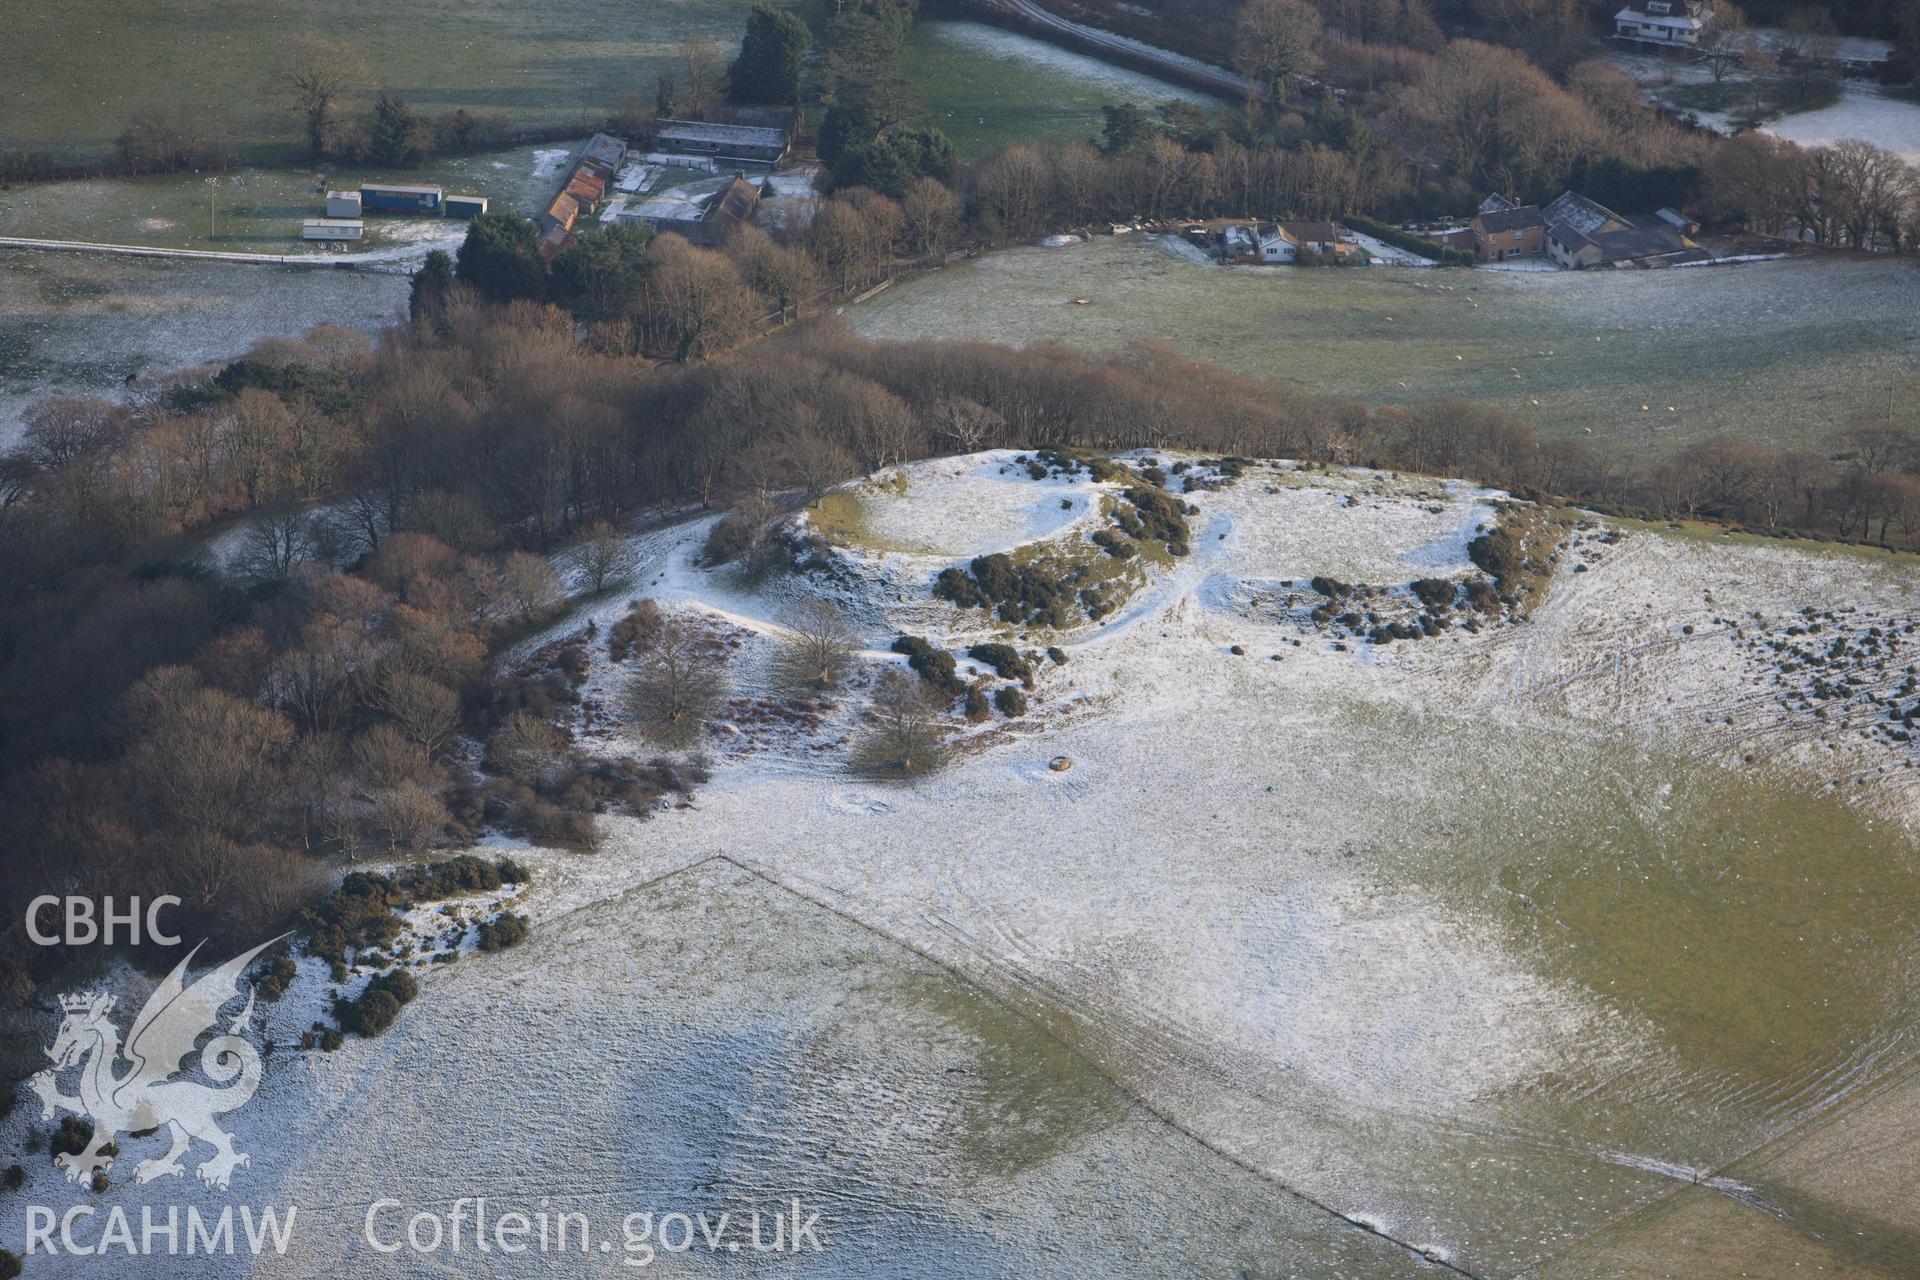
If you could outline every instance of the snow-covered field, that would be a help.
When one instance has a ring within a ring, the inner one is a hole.
[[[1841,101],[1828,108],[1785,116],[1767,125],[1766,132],[1806,146],[1823,146],[1849,139],[1863,140],[1905,157],[1910,163],[1920,164],[1920,102],[1891,97],[1876,86],[1850,81],[1846,84]]]
[[[1840,101],[1829,107],[1786,115],[1766,123],[1764,131],[1803,145],[1823,146],[1847,139],[1861,139],[1920,164],[1920,103],[1888,95],[1881,86],[1865,80],[1849,79],[1842,81]],[[1661,101],[1674,86],[1700,87],[1714,84],[1711,70],[1704,65],[1678,62],[1654,55],[1610,48],[1604,59],[1640,83],[1647,98]],[[1883,59],[1889,50],[1885,42],[1850,38],[1843,40],[1841,58]],[[1693,113],[1704,123],[1725,133],[1736,126],[1725,111],[1697,110]],[[1754,37],[1764,43],[1770,35],[1762,30]]]
[[[1558,573],[1530,618],[1381,647],[1340,640],[1306,616],[1314,574],[1376,585],[1398,600],[1411,578],[1474,578],[1466,543],[1496,517],[1500,494],[1418,478],[1260,463],[1224,489],[1191,491],[1192,554],[1147,565],[1108,621],[1029,637],[1068,656],[1042,668],[1027,716],[970,730],[956,763],[913,784],[878,783],[843,767],[860,696],[842,696],[820,726],[772,742],[724,725],[714,736],[715,776],[687,808],[607,823],[597,854],[515,850],[534,869],[527,945],[435,968],[393,1031],[329,1055],[275,1055],[262,1099],[237,1115],[247,1203],[298,1202],[306,1227],[295,1255],[252,1268],[266,1276],[616,1274],[619,1259],[379,1256],[357,1240],[367,1206],[382,1197],[442,1211],[462,1194],[586,1211],[603,1228],[630,1210],[749,1210],[793,1195],[824,1212],[832,1244],[788,1273],[851,1276],[1203,1275],[1393,1277],[1435,1273],[1422,1254],[1479,1276],[1642,1272],[1638,1262],[1772,1233],[1749,1274],[1788,1274],[1825,1257],[1808,1230],[1898,1246],[1873,1197],[1812,1156],[1831,1116],[1857,1126],[1827,1150],[1876,1149],[1898,1133],[1850,1101],[1915,1051],[1920,881],[1908,854],[1920,813],[1911,750],[1778,697],[1765,645],[1810,608],[1883,630],[1910,615],[1912,567],[1887,557],[1590,522],[1562,526]],[[932,573],[988,548],[1084,550],[1104,487],[1082,476],[1035,479],[1004,452],[910,465],[853,486],[835,512],[834,572],[751,586],[696,561],[712,517],[637,536],[632,586],[550,632],[612,622],[641,593],[742,629],[734,692],[761,699],[788,601],[821,592],[846,602],[870,651],[907,628],[942,643],[1009,630],[928,597]],[[119,1168],[100,1204],[216,1203],[196,1185],[128,1186]],[[26,1203],[72,1200],[43,1155],[30,1160]],[[279,1039],[312,1019],[309,972],[270,1024]],[[155,1276],[248,1273],[243,1260],[156,1261]],[[597,644],[589,691],[607,696],[622,678]],[[33,1274],[90,1276],[85,1260],[41,1260]],[[1793,1131],[1795,1160],[1762,1150]]]

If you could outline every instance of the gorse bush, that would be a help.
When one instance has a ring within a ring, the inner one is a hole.
[[[1525,556],[1519,539],[1505,526],[1497,526],[1470,541],[1467,550],[1470,561],[1494,578],[1505,584],[1520,579],[1525,571]]]
[[[992,668],[1003,678],[1018,681],[1028,687],[1032,686],[1034,679],[1033,669],[1027,659],[1011,646],[1003,643],[989,642],[974,644],[967,649],[968,656]]]
[[[1016,625],[1042,625],[1060,629],[1073,625],[1076,620],[1076,588],[1053,572],[1019,564],[1003,552],[976,557],[966,571],[950,566],[936,577],[933,594],[961,606],[991,609],[999,620]]]
[[[959,694],[965,686],[957,674],[957,664],[952,654],[934,646],[922,637],[902,635],[893,642],[891,650],[908,658],[908,667],[937,692],[950,697]]]
[[[477,945],[480,950],[490,952],[515,946],[525,939],[529,930],[528,920],[525,916],[510,912],[504,912],[480,924],[477,933]]]
[[[1130,535],[1140,540],[1160,542],[1170,555],[1183,556],[1189,553],[1189,536],[1185,505],[1158,487],[1131,486],[1122,495],[1134,508],[1138,529],[1124,525]]]
[[[466,893],[490,891],[508,883],[522,883],[530,876],[525,868],[508,857],[489,862],[467,854],[440,862],[416,865],[390,875],[372,872],[349,872],[338,888],[304,912],[309,953],[342,966],[350,949],[389,946],[401,931],[401,921],[397,912],[424,901],[432,901]]]
[[[343,1030],[369,1037],[376,1035],[388,1028],[397,1018],[403,1006],[413,1000],[419,993],[418,983],[406,970],[397,969],[375,976],[358,997],[353,999],[335,998],[334,1017]]]

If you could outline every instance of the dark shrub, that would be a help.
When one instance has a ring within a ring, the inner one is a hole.
[[[608,640],[609,656],[616,662],[624,660],[630,651],[656,634],[664,622],[664,616],[658,604],[651,600],[635,600],[630,603],[627,613],[609,631]]]
[[[369,1037],[380,1033],[393,1023],[403,1006],[418,995],[418,984],[410,974],[403,970],[396,970],[374,977],[356,1000],[346,1000],[335,997],[334,1014],[342,1029]]]
[[[504,912],[492,919],[482,923],[478,930],[477,945],[481,951],[494,951],[518,945],[528,935],[528,922],[525,916],[509,912]]]
[[[505,858],[490,862],[469,854],[438,862],[413,865],[391,876],[357,871],[345,876],[339,888],[306,911],[304,919],[309,931],[308,952],[343,967],[347,950],[390,946],[402,925],[396,911],[415,904],[469,892],[487,891],[528,878],[523,866]]]
[[[933,592],[936,597],[948,600],[962,607],[986,607],[988,602],[973,579],[966,570],[955,566],[944,569],[937,575]]]
[[[1142,532],[1127,531],[1137,538],[1162,542],[1170,554],[1180,556],[1188,554],[1189,548],[1185,505],[1157,487],[1131,486],[1122,495],[1135,510]]]
[[[1068,655],[1060,648],[1056,646],[1050,646],[1046,651],[1047,658],[1056,665],[1065,665],[1068,661]]]
[[[710,531],[703,550],[704,560],[710,565],[728,564],[740,558],[753,546],[762,523],[762,517],[742,511],[732,511],[718,520]]]
[[[991,642],[972,645],[967,651],[968,656],[991,667],[1003,678],[1017,680],[1031,689],[1034,677],[1030,664],[1013,647],[1002,643]]]
[[[1425,578],[1413,581],[1410,585],[1411,592],[1425,605],[1435,609],[1451,605],[1455,594],[1455,583],[1446,579]]]
[[[268,967],[267,976],[256,984],[256,990],[262,998],[271,1001],[278,1000],[292,983],[297,971],[293,958],[283,951],[274,956]]]
[[[935,689],[950,695],[957,695],[965,686],[956,674],[957,664],[950,652],[935,647],[922,637],[902,635],[891,645],[892,651],[908,657],[908,666]]]
[[[1519,540],[1506,527],[1497,527],[1472,540],[1467,547],[1469,559],[1488,574],[1504,583],[1518,579],[1523,575],[1525,562]]]
[[[1023,715],[1027,709],[1027,700],[1023,691],[1016,685],[1004,685],[995,692],[993,700],[996,707],[1006,716],[1013,717]]]
[[[1484,580],[1476,580],[1466,584],[1466,603],[1478,613],[1487,614],[1498,612],[1501,606],[1501,601],[1498,592],[1492,584]]]
[[[1010,623],[1064,627],[1071,624],[1074,593],[1072,586],[1052,574],[1017,565],[1010,557],[1000,552],[975,558],[965,573],[954,566],[942,571],[935,580],[934,594],[964,607],[994,607],[997,618]]]
[[[71,1114],[63,1117],[59,1127],[50,1140],[50,1153],[57,1154],[78,1155],[86,1149],[94,1134],[94,1126],[91,1120]]]
[[[986,692],[978,686],[968,688],[964,705],[964,714],[969,721],[978,722],[987,718],[990,712],[990,705]]]

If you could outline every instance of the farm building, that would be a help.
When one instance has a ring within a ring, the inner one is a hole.
[[[604,183],[619,167],[628,152],[625,140],[603,133],[596,133],[589,140],[583,151],[574,171],[577,176],[583,170],[597,174]]]
[[[312,241],[356,242],[362,239],[363,223],[359,220],[349,219],[323,218],[304,220],[302,227],[302,239]]]
[[[487,212],[489,205],[488,197],[467,195],[448,195],[445,199],[445,214],[449,217],[459,219],[471,219]]]
[[[325,197],[325,214],[327,218],[354,219],[362,216],[362,199],[359,190],[336,191],[328,190]]]
[[[372,184],[363,184],[359,191],[364,213],[383,213],[437,215],[442,212],[443,188],[436,186],[423,186]]]
[[[602,199],[605,189],[605,180],[598,175],[583,168],[575,174],[564,191],[570,196],[584,209],[590,209]]]
[[[743,175],[739,175],[719,191],[705,199],[697,216],[642,217],[658,232],[672,232],[697,245],[709,247],[723,244],[736,228],[752,219],[761,197],[761,189]]]
[[[568,228],[555,223],[547,228],[540,238],[538,250],[544,260],[550,262],[559,253],[572,243],[576,238]]]
[[[580,218],[591,215],[604,196],[606,185],[626,157],[627,147],[625,140],[598,132],[590,138],[551,201],[542,212],[538,220],[543,233],[541,252],[549,259],[567,243]]]
[[[710,157],[731,162],[776,165],[786,158],[791,146],[791,133],[778,127],[675,120],[661,120],[656,123],[652,144],[657,151]]]
[[[1547,255],[1559,265],[1574,269],[1605,266],[1663,265],[1707,256],[1688,236],[1689,223],[1679,215],[1629,218],[1574,192],[1566,192],[1541,211],[1546,225]]]

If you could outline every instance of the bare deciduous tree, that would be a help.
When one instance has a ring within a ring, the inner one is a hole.
[[[996,412],[967,397],[953,397],[941,406],[941,433],[952,441],[959,453],[974,453],[1005,426],[1004,418]]]
[[[855,765],[874,772],[901,775],[914,775],[935,769],[946,761],[947,751],[938,709],[928,697],[924,683],[901,668],[889,667],[876,683],[869,715],[870,727],[855,751]]]
[[[963,208],[958,196],[936,178],[922,176],[907,192],[901,204],[905,246],[913,254],[928,254],[945,244],[958,224]]]
[[[489,765],[499,772],[517,781],[536,786],[544,782],[564,757],[566,749],[565,737],[557,727],[532,712],[520,711],[508,716],[489,739],[487,756]]]
[[[324,153],[329,129],[338,106],[347,98],[371,86],[372,78],[363,57],[350,46],[311,33],[294,38],[276,59],[269,74],[268,95],[287,104],[302,115],[310,150],[316,156]]]
[[[524,623],[533,621],[558,604],[563,596],[559,578],[546,558],[530,553],[517,551],[508,554],[501,563],[498,582],[503,599],[518,620]]]
[[[451,689],[425,676],[402,670],[390,670],[383,674],[370,693],[369,701],[392,720],[394,726],[405,739],[430,755],[438,753],[460,726],[459,698]]]
[[[790,635],[779,656],[777,670],[783,682],[798,688],[824,690],[836,686],[845,678],[853,658],[853,633],[842,610],[830,601],[812,597],[796,607],[787,621]]]
[[[1751,46],[1744,13],[1729,0],[1712,0],[1710,18],[1698,41],[1701,60],[1707,65],[1716,83],[1722,82],[1729,73],[1741,65]]]
[[[1323,28],[1319,12],[1304,0],[1247,0],[1236,22],[1234,48],[1235,65],[1245,75],[1263,84],[1277,101],[1285,102],[1291,95],[1292,76],[1310,73],[1317,65],[1316,47]]]
[[[644,735],[668,746],[686,746],[696,739],[707,716],[725,693],[726,683],[720,666],[722,659],[706,636],[684,619],[670,614],[634,647],[638,669],[628,690],[627,707],[636,725]]]
[[[610,522],[598,521],[585,528],[582,540],[574,549],[571,557],[575,566],[585,580],[591,592],[597,595],[607,589],[609,583],[630,573],[636,562],[636,556],[628,540]]]
[[[311,562],[318,553],[312,518],[306,510],[297,508],[258,516],[248,527],[241,546],[232,563],[233,570],[244,579],[261,585],[275,585],[286,581],[301,565]]]

